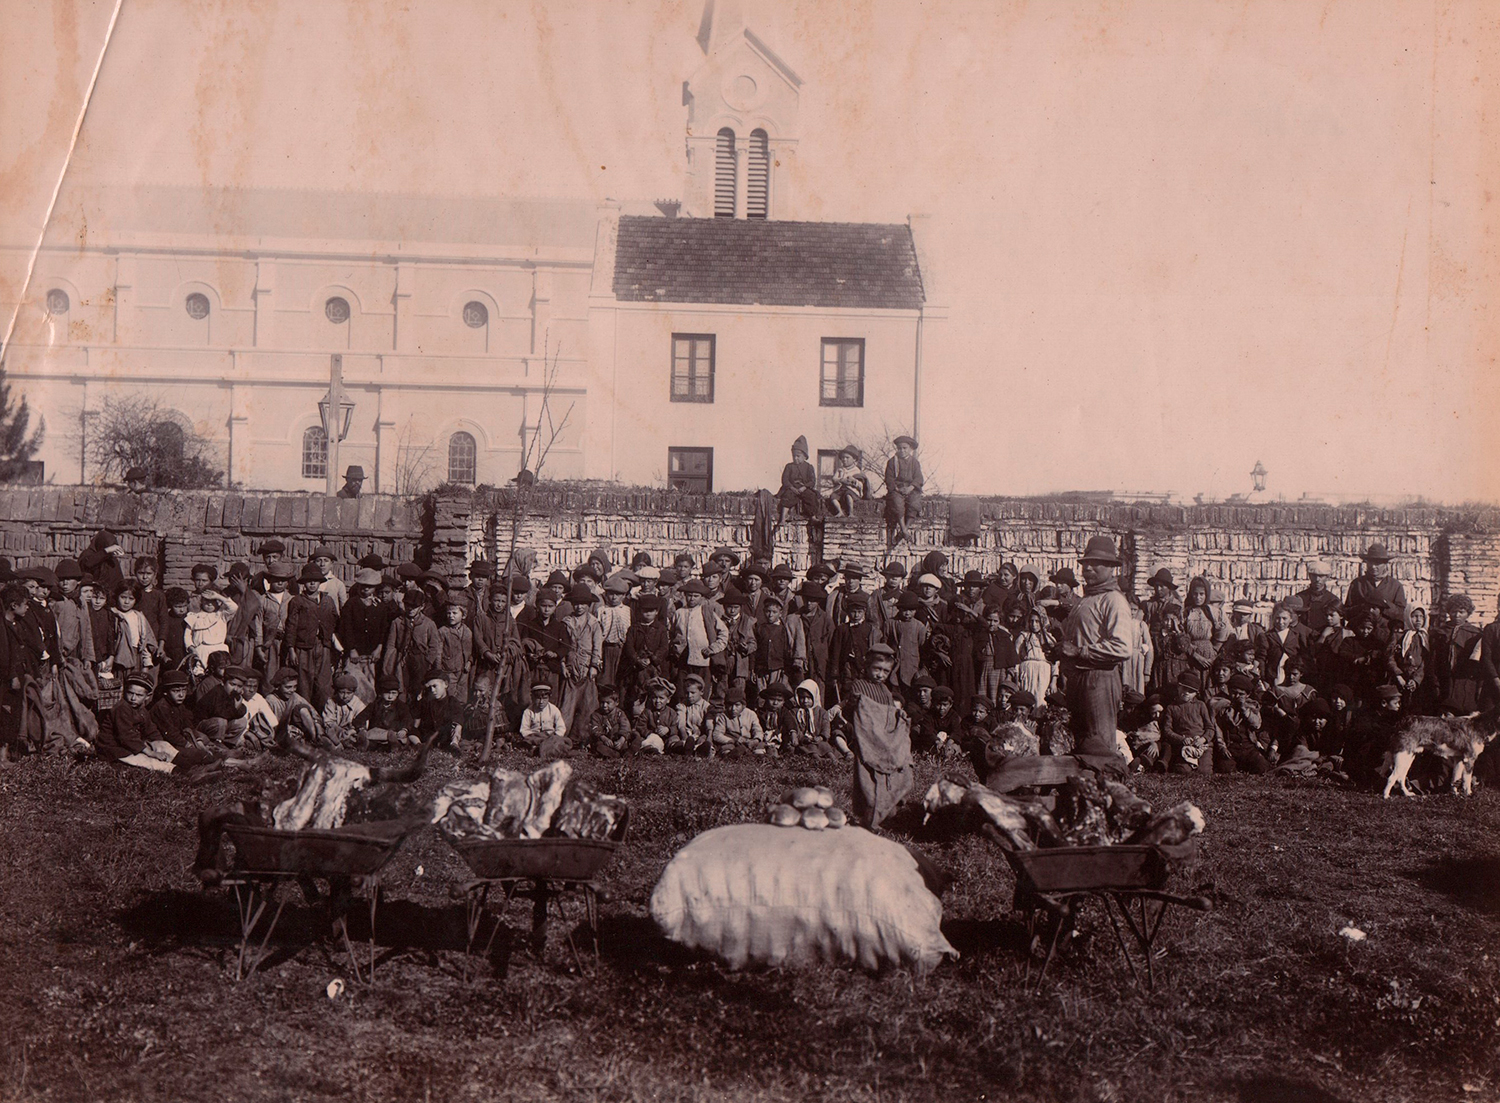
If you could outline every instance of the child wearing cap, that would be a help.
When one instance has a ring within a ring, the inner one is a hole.
[[[588,719],[588,746],[597,757],[614,759],[624,756],[630,749],[632,734],[630,719],[620,704],[621,696],[619,687],[611,684],[599,686],[599,705]]]
[[[603,634],[599,621],[593,614],[593,607],[597,599],[587,585],[574,584],[569,596],[571,608],[563,621],[568,632],[569,644],[564,660],[563,699],[559,706],[571,731],[586,732],[588,718],[597,704],[596,680],[602,668],[603,654]]]
[[[1212,761],[1209,749],[1214,741],[1217,729],[1215,720],[1207,704],[1198,697],[1202,686],[1200,675],[1193,671],[1184,671],[1177,679],[1176,700],[1165,711],[1162,723],[1162,738],[1164,757],[1173,773],[1207,773],[1212,771]]]
[[[162,738],[178,751],[173,759],[174,765],[180,767],[193,767],[223,758],[222,752],[207,743],[198,730],[195,711],[187,704],[189,689],[189,677],[184,671],[165,671],[161,678],[161,697],[149,708],[149,717]]]
[[[789,676],[800,681],[807,665],[806,646],[800,623],[795,617],[785,617],[783,601],[774,595],[765,597],[762,608],[766,621],[756,627],[757,648],[754,666],[756,686],[762,691],[770,684]]]
[[[1214,746],[1214,773],[1247,772],[1257,774],[1268,773],[1277,754],[1277,744],[1263,733],[1259,708],[1251,698],[1256,688],[1254,680],[1246,674],[1235,672],[1228,684],[1229,702],[1215,710],[1216,732]]]
[[[885,516],[887,531],[887,545],[893,547],[901,538],[910,543],[909,523],[915,520],[920,510],[923,496],[924,478],[920,462],[916,455],[918,444],[912,436],[901,435],[894,440],[896,451],[887,462],[884,474],[886,491]]]
[[[427,676],[440,663],[442,645],[436,626],[425,612],[426,598],[419,590],[412,590],[404,594],[402,599],[403,613],[392,620],[383,654],[381,671],[386,677],[398,680],[403,694],[408,701],[414,701],[421,692]]]
[[[996,606],[983,610],[983,629],[979,634],[976,649],[976,657],[978,668],[978,692],[994,704],[998,703],[1001,682],[1018,663],[1014,639],[1005,625],[1002,610]]]
[[[336,611],[320,592],[323,576],[310,564],[299,576],[300,591],[288,604],[282,642],[282,663],[297,672],[300,695],[318,712],[331,694],[332,654],[336,637]]]
[[[624,577],[617,575],[604,582],[603,591],[603,604],[597,611],[602,643],[601,647],[602,659],[598,682],[600,687],[619,684],[621,676],[620,666],[626,638],[632,623],[632,611],[625,601],[631,585]]]
[[[60,662],[78,664],[91,671],[96,661],[94,647],[91,611],[81,599],[80,588],[82,576],[75,560],[64,560],[56,567],[59,595],[50,605],[57,631]]]
[[[929,634],[927,625],[916,616],[923,604],[914,592],[908,591],[903,593],[897,604],[897,615],[893,631],[893,645],[896,655],[895,684],[903,688],[911,688],[921,668],[922,653]]]
[[[777,678],[759,690],[757,709],[768,754],[775,756],[791,751],[795,745],[795,727],[788,702],[791,696],[791,687]]]
[[[845,605],[845,622],[837,627],[830,645],[830,699],[842,702],[845,688],[849,681],[863,673],[868,647],[880,639],[879,630],[869,619],[867,603],[861,602],[850,602]]]
[[[646,697],[650,683],[667,672],[671,654],[671,641],[668,627],[661,615],[664,603],[660,595],[653,593],[644,593],[639,597],[631,625],[627,632],[621,658],[626,706],[633,708]]]
[[[358,714],[352,726],[362,748],[373,742],[387,746],[406,743],[413,723],[410,711],[401,697],[401,685],[398,677],[381,675],[377,683],[376,698]]]
[[[730,590],[722,599],[724,623],[729,642],[721,656],[721,665],[715,667],[716,680],[725,691],[736,686],[745,691],[754,672],[754,659],[758,646],[756,635],[757,620],[748,612],[748,599],[737,590]]]
[[[153,687],[150,679],[141,673],[135,672],[126,677],[121,700],[101,718],[101,726],[97,744],[97,754],[106,760],[163,773],[172,773],[178,750],[162,737],[146,706]]]
[[[356,743],[356,722],[367,706],[357,695],[358,683],[355,677],[347,673],[340,673],[332,678],[332,695],[325,705],[321,716],[325,741],[335,749],[351,746]]]
[[[678,661],[680,685],[689,673],[698,675],[705,687],[711,684],[711,666],[715,657],[721,655],[728,646],[729,638],[718,606],[707,604],[708,588],[702,581],[691,580],[681,588],[686,605],[674,612],[672,620],[673,649]]]
[[[541,757],[550,759],[564,756],[572,749],[567,737],[568,729],[561,711],[552,701],[552,686],[548,682],[538,680],[531,688],[531,701],[523,712],[519,731],[520,739]]]
[[[340,613],[348,595],[346,585],[334,574],[333,565],[337,558],[336,554],[332,548],[320,545],[314,549],[311,558],[311,565],[319,577],[318,593],[326,597],[332,607],[335,617]]]
[[[288,665],[280,668],[270,684],[270,692],[262,699],[274,719],[274,741],[280,743],[289,738],[298,738],[317,745],[326,745],[317,710],[309,700],[298,691],[300,676],[296,667]]]
[[[162,664],[170,669],[187,669],[190,663],[189,631],[186,618],[192,610],[193,597],[188,591],[180,587],[171,587],[165,591],[164,598],[166,610],[162,620],[161,632],[157,636],[159,643],[159,654]]]

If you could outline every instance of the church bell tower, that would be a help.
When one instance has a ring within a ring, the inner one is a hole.
[[[686,143],[687,169],[683,214],[687,216],[751,219],[796,218],[791,180],[798,135],[797,123],[801,78],[747,26],[739,0],[706,0],[698,40],[706,60],[683,85],[683,101],[688,110]]]

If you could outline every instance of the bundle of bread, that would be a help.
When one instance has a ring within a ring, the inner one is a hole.
[[[1123,843],[1138,845],[1175,845],[1204,830],[1205,821],[1200,809],[1186,800],[1160,813],[1153,813],[1150,804],[1119,782],[1084,775],[1070,778],[1059,790],[1053,808],[1040,799],[1020,799],[995,792],[979,784],[963,785],[943,779],[933,785],[924,797],[924,808],[928,817],[942,808],[971,807],[991,823],[1012,846],[1025,851],[1039,847],[1113,845]]]
[[[813,830],[844,827],[849,821],[845,811],[834,806],[834,795],[831,789],[823,786],[795,788],[786,792],[779,803],[772,807],[768,815],[768,822],[777,826],[792,827],[799,826]]]
[[[530,774],[498,768],[480,781],[454,781],[443,787],[435,798],[430,819],[447,838],[536,839],[546,836],[597,839],[610,838],[627,809],[623,799],[598,792],[591,782],[572,776],[572,766],[561,759]]]

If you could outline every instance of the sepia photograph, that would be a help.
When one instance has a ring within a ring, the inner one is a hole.
[[[1281,1103],[1500,1102],[1500,595],[1500,2],[1463,0],[0,0],[0,1007],[0,1103],[430,1101]]]

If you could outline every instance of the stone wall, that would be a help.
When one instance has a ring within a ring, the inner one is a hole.
[[[1427,508],[1386,510],[1363,507],[1222,504],[1185,507],[1115,502],[982,498],[980,537],[958,545],[948,533],[948,502],[929,499],[914,533],[914,547],[900,546],[893,557],[909,566],[934,548],[948,554],[953,570],[994,571],[1003,560],[1035,568],[1041,575],[1076,562],[1088,537],[1102,532],[1115,538],[1126,560],[1126,576],[1139,591],[1154,570],[1166,566],[1182,584],[1191,575],[1205,574],[1226,599],[1246,597],[1263,605],[1306,587],[1305,559],[1328,559],[1340,593],[1361,568],[1359,555],[1373,540],[1385,542],[1396,556],[1394,568],[1413,604],[1426,606],[1448,592],[1467,591],[1487,619],[1500,602],[1500,511]],[[747,549],[755,502],[749,494],[685,495],[669,492],[543,486],[527,491],[516,544],[536,553],[538,570],[579,565],[595,547],[608,547],[616,564],[643,550],[659,564],[686,549],[699,561],[716,545]],[[509,548],[516,502],[514,489],[440,494],[433,503],[433,566],[453,572],[478,554],[503,561]],[[880,502],[862,503],[853,519],[829,519],[823,528],[823,555],[872,567],[887,560]],[[801,524],[783,525],[776,555],[801,570],[809,565],[809,547]]]
[[[350,579],[357,559],[373,551],[388,559],[413,559],[423,543],[423,503],[380,496],[349,500],[304,494],[245,494],[202,492],[107,493],[88,488],[40,487],[29,489],[0,489],[0,554],[11,559],[16,568],[33,565],[54,566],[62,558],[78,558],[101,528],[113,532],[131,559],[144,554],[157,558],[167,585],[189,585],[192,564],[205,561],[222,569],[235,560],[258,563],[256,552],[262,542],[275,535],[287,545],[287,557],[300,564],[317,544],[327,544],[339,553],[339,575]]]
[[[1102,532],[1115,538],[1126,560],[1126,577],[1140,590],[1151,573],[1165,565],[1181,582],[1199,572],[1208,576],[1226,599],[1248,597],[1263,604],[1305,587],[1304,560],[1318,556],[1331,562],[1340,592],[1360,569],[1359,554],[1371,541],[1383,541],[1396,553],[1395,570],[1414,604],[1428,605],[1446,592],[1467,591],[1486,620],[1500,603],[1500,511],[1439,509],[1379,510],[1358,507],[1213,505],[1182,507],[1111,502],[981,498],[981,533],[970,544],[955,544],[948,533],[948,502],[928,500],[911,548],[902,545],[893,557],[910,566],[933,548],[946,552],[954,570],[994,571],[1002,560],[1033,567],[1043,576],[1063,565],[1074,566],[1088,537]],[[218,492],[102,493],[87,487],[0,488],[0,553],[19,567],[77,557],[100,528],[110,528],[130,555],[156,555],[169,585],[187,584],[193,562],[255,561],[260,543],[274,535],[286,542],[290,559],[301,563],[320,542],[336,548],[341,576],[351,577],[355,560],[373,551],[393,561],[414,560],[455,576],[479,553],[501,562],[508,552],[516,504],[515,490],[445,490],[419,502],[372,496],[352,501],[302,494],[237,494]],[[699,561],[718,544],[747,549],[754,515],[753,494],[692,495],[664,491],[549,485],[527,491],[516,546],[536,553],[538,571],[578,566],[595,547],[606,546],[617,564],[644,550],[659,564],[685,549]],[[855,518],[827,520],[823,534],[823,557],[875,566],[887,560],[879,502],[861,503]],[[782,527],[776,557],[804,570],[811,563],[804,525],[790,522]]]

